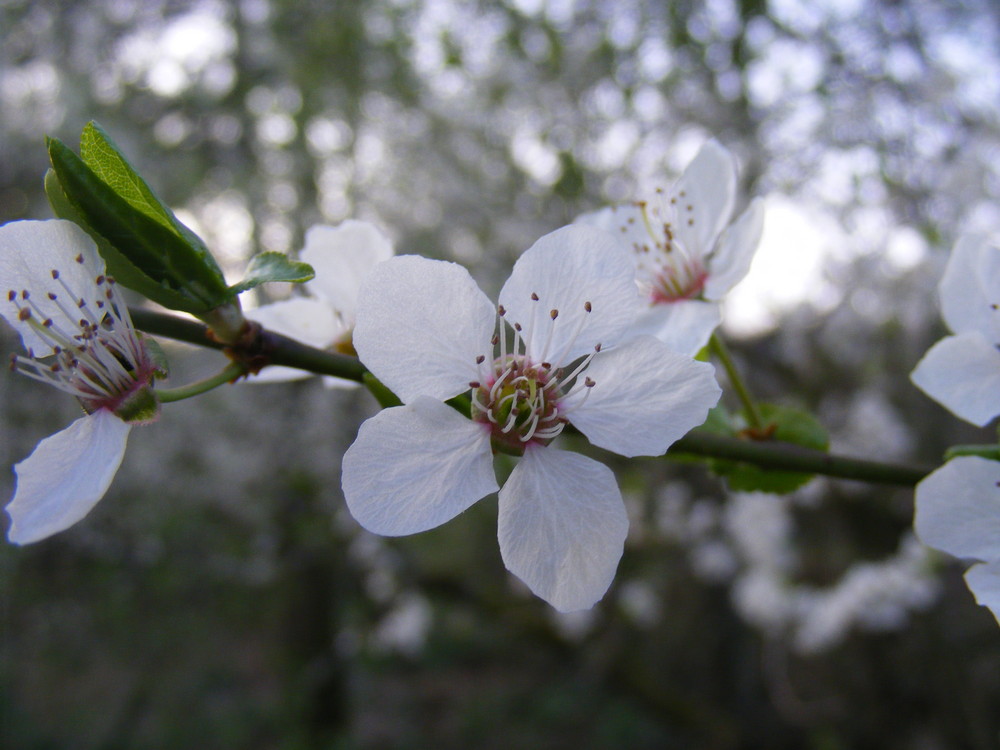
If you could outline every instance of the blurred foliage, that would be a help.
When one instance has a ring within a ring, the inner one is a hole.
[[[425,1],[8,0],[0,5],[0,221],[48,216],[41,181],[47,165],[43,133],[71,144],[87,120],[99,120],[181,218],[207,240],[232,282],[255,251],[295,251],[310,224],[362,217],[392,233],[398,250],[458,260],[495,288],[518,252],[576,215],[676,174],[711,134],[741,158],[744,194],[780,194],[837,229],[824,290],[785,314],[780,330],[732,345],[755,393],[769,401],[812,410],[829,431],[834,450],[936,462],[947,444],[983,439],[910,387],[906,374],[941,331],[932,290],[946,250],[958,232],[998,227],[998,103],[1000,7],[990,0],[861,1],[719,0],[652,3],[589,0]],[[626,492],[634,525],[615,585],[593,613],[559,618],[505,574],[495,542],[495,503],[483,502],[443,528],[413,538],[380,540],[357,530],[339,495],[339,458],[373,402],[307,382],[284,386],[242,386],[171,407],[157,424],[136,432],[111,492],[84,524],[38,546],[0,549],[3,640],[0,734],[10,748],[565,748],[994,748],[1000,740],[1000,637],[990,613],[975,607],[955,567],[944,568],[942,599],[878,633],[856,626],[814,653],[797,648],[793,630],[752,626],[734,605],[741,558],[725,524],[733,499],[706,471],[657,459],[611,462]],[[815,480],[793,504],[788,587],[831,587],[856,565],[894,554],[910,521],[911,491]],[[73,407],[26,380],[6,376],[0,394],[5,466],[72,418]],[[178,383],[216,355],[169,350]],[[681,534],[664,520],[669,510],[685,516]],[[18,344],[6,329],[3,350]]]

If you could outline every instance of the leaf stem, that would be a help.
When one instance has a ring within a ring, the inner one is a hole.
[[[708,346],[711,353],[722,365],[725,370],[730,384],[735,391],[743,407],[748,424],[751,429],[758,432],[763,430],[765,426],[761,414],[744,381],[740,375],[724,342],[717,334],[713,333],[710,339]]]
[[[247,373],[244,366],[239,363],[233,362],[214,376],[187,385],[174,388],[164,389],[157,388],[155,392],[158,401],[162,403],[174,402],[200,395],[222,385],[232,381]]]

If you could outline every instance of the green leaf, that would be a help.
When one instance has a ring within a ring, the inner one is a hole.
[[[747,463],[718,459],[711,459],[708,464],[713,472],[726,478],[729,488],[734,491],[754,491],[785,494],[793,491],[806,483],[813,475],[808,473],[770,470]],[[770,432],[769,439],[790,443],[815,450],[826,451],[829,446],[828,434],[820,422],[809,413],[799,409],[771,404],[758,404],[759,411]],[[746,434],[743,419],[727,417],[721,412],[711,415],[703,427],[709,431],[734,437]]]
[[[86,161],[56,139],[47,139],[50,158],[64,196],[92,230],[104,238],[102,254],[109,245],[117,251],[104,257],[110,271],[123,284],[134,288],[160,304],[200,315],[232,300],[234,296],[227,287],[221,272],[202,241],[178,220],[154,194],[98,126],[92,123],[84,130],[81,142]],[[148,278],[145,282],[137,278],[136,272]],[[122,255],[132,268],[121,262]]]
[[[229,287],[231,293],[235,295],[249,290],[263,283],[280,281],[298,283],[304,282],[314,278],[315,272],[309,264],[289,259],[286,255],[278,252],[264,252],[253,257],[249,262],[245,278],[238,283]]]
[[[56,217],[74,222],[87,232],[97,245],[99,253],[105,261],[109,273],[117,282],[170,309],[187,310],[191,303],[187,297],[158,283],[139,269],[87,223],[83,216],[68,200],[53,169],[49,169],[45,175],[44,186],[47,197]]]

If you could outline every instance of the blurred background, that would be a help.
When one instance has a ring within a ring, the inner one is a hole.
[[[308,226],[357,218],[374,222],[404,251],[457,260],[494,294],[520,251],[584,211],[640,197],[675,178],[709,136],[721,140],[741,161],[741,199],[767,195],[766,233],[754,269],[727,305],[724,330],[753,389],[763,399],[812,410],[830,431],[834,450],[873,458],[935,464],[946,445],[995,439],[963,424],[914,389],[906,375],[942,332],[934,289],[955,237],[1000,228],[1000,6],[992,0],[709,0],[308,1],[0,0],[0,221],[51,216],[42,193],[46,133],[74,145],[85,122],[96,118],[184,220],[204,237],[235,281],[248,256],[262,249],[295,253]],[[658,459],[613,462],[633,521],[624,557],[609,595],[590,612],[559,616],[505,572],[497,549],[495,497],[439,529],[412,538],[382,539],[361,531],[346,512],[339,487],[339,459],[375,402],[364,393],[330,391],[310,380],[286,385],[239,385],[166,408],[158,423],[132,432],[125,462],[106,498],[82,524],[24,549],[0,545],[0,739],[9,748],[768,748],[991,749],[1000,746],[1000,628],[966,591],[959,565],[920,548],[911,535],[912,490],[815,479],[788,497],[734,493],[700,466]],[[31,380],[0,377],[0,457],[8,467],[79,414],[74,404]],[[169,345],[176,384],[219,368],[218,354]],[[6,356],[19,345],[6,326],[0,344]],[[13,473],[2,471],[0,497],[13,493]]]

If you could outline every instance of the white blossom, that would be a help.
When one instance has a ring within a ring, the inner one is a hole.
[[[495,452],[522,456],[499,494],[498,539],[506,567],[560,612],[589,608],[606,593],[620,558],[629,522],[612,471],[592,459],[550,445],[570,422],[595,445],[628,456],[662,454],[670,444],[701,423],[720,395],[711,366],[673,352],[651,336],[627,338],[636,313],[633,265],[619,243],[602,230],[577,226],[563,228],[540,239],[518,259],[495,308],[461,265],[411,256],[394,258],[375,268],[359,297],[354,344],[368,369],[399,396],[405,405],[386,409],[364,423],[343,461],[343,487],[349,510],[364,528],[382,535],[409,535],[441,525],[498,488],[492,465]],[[471,401],[471,420],[442,402],[467,393]]]
[[[939,286],[939,296],[943,318],[953,334],[936,343],[923,357],[911,375],[912,382],[960,418],[983,427],[1000,413],[1000,278],[1000,250],[984,238],[964,236],[955,245]]]
[[[692,355],[704,346],[720,321],[720,302],[727,292],[746,275],[762,234],[763,224],[763,202],[758,198],[734,221],[730,223],[735,205],[737,176],[735,161],[730,153],[715,140],[706,143],[670,190],[657,189],[652,198],[623,206],[606,208],[577,217],[576,223],[598,226],[617,235],[632,253],[643,306],[634,331],[655,335],[676,351]]]
[[[1000,463],[976,456],[966,456],[953,459],[921,481],[917,486],[914,527],[922,543],[960,558],[978,561],[965,574],[966,582],[980,604],[989,608],[1000,623]]]
[[[349,220],[337,226],[316,225],[307,230],[304,247],[298,258],[313,267],[316,277],[302,285],[306,295],[265,305],[246,311],[246,317],[263,325],[268,329],[315,347],[353,356],[355,352],[352,341],[358,292],[363,282],[377,264],[393,256],[394,252],[391,243],[378,228],[368,222]],[[289,367],[269,366],[247,382],[279,382],[311,377],[310,372]],[[355,388],[359,384],[345,379],[325,375],[323,381],[329,388]]]
[[[35,543],[80,521],[104,495],[121,462],[132,423],[148,421],[156,416],[156,402],[149,388],[158,369],[135,330],[91,238],[69,221],[18,221],[0,227],[0,278],[7,289],[0,312],[20,335],[27,355],[13,357],[12,368],[75,396],[87,414],[62,431],[41,441],[30,456],[14,466],[17,477],[16,491],[6,510],[12,521],[7,538],[17,544]]]

